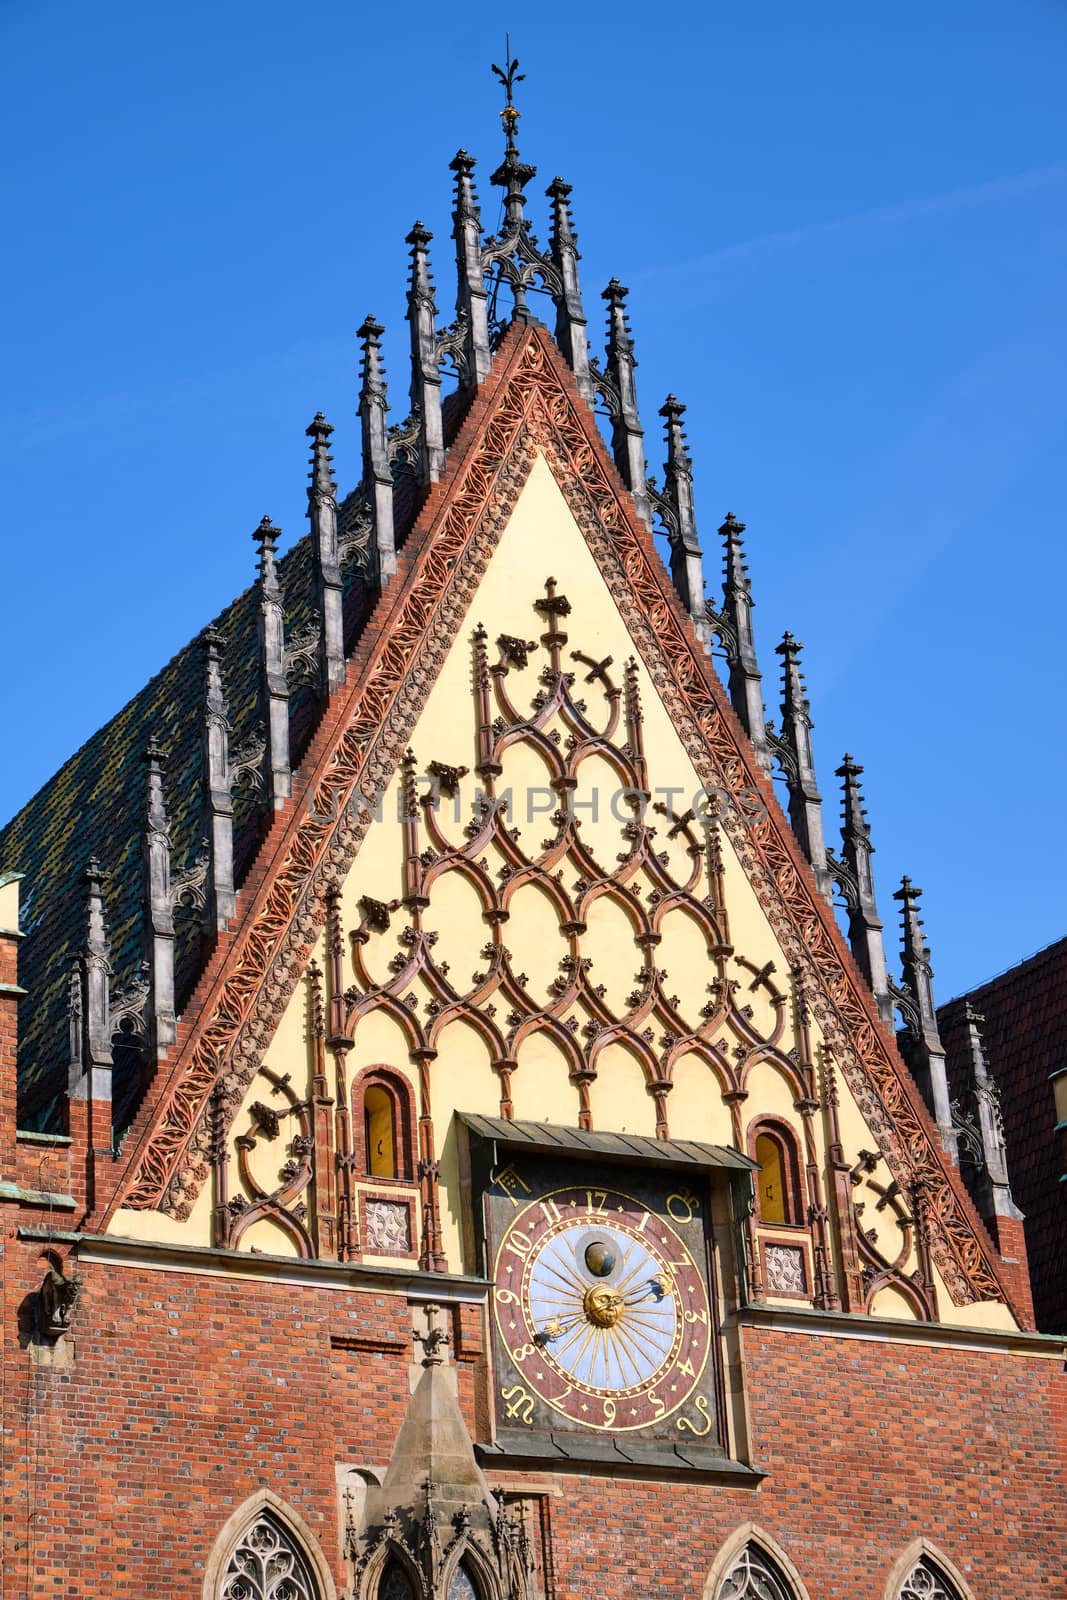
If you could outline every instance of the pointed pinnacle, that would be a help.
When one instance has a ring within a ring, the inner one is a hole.
[[[673,394],[669,394],[658,414],[665,419],[665,434],[668,447],[668,465],[674,464],[691,466],[686,437],[681,420],[687,408],[685,404],[679,402]]]
[[[317,412],[312,422],[305,431],[312,442],[309,496],[318,493],[332,497],[336,489],[332,468],[332,458],[330,454],[330,439],[334,429],[327,421],[322,412]]]
[[[799,664],[799,655],[805,646],[786,630],[780,644],[775,647],[775,653],[783,657],[783,697],[782,706],[783,714],[789,712],[806,717],[810,710],[810,704],[806,696],[803,676]]]
[[[869,837],[870,829],[866,818],[859,779],[865,769],[854,762],[850,754],[846,753],[841,766],[835,771],[835,775],[842,778],[843,802],[843,837]]]
[[[552,201],[552,227],[551,242],[558,249],[564,247],[573,248],[577,254],[577,236],[574,229],[569,204],[569,198],[573,187],[557,175],[551,182],[545,192],[547,198]]]
[[[724,560],[724,585],[727,592],[739,590],[750,596],[751,584],[745,563],[743,535],[746,530],[746,524],[738,520],[732,512],[728,512],[723,523],[718,530],[725,543]]]
[[[200,638],[206,659],[208,663],[218,663],[226,643],[225,637],[221,630],[214,624],[210,624],[202,631]]]

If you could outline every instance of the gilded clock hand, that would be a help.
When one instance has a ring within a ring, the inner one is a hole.
[[[658,1303],[675,1294],[675,1283],[672,1275],[668,1272],[662,1272],[655,1277],[650,1278],[629,1292],[625,1297],[626,1305],[636,1305],[651,1294]]]

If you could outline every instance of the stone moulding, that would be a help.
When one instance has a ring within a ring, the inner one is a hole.
[[[133,1160],[111,1203],[186,1218],[210,1168],[211,1133],[207,1105],[217,1083],[226,1112],[233,1116],[325,921],[325,892],[351,866],[371,818],[357,801],[371,801],[391,778],[539,450],[543,453],[611,591],[641,659],[666,705],[702,784],[735,794],[764,784],[647,535],[627,510],[607,454],[544,331],[517,324],[497,354],[498,374],[481,392],[487,412],[426,528],[409,538],[413,568],[396,593],[382,597],[393,613],[352,696],[333,750],[320,770],[309,808],[293,828],[286,856],[260,893],[176,1068],[134,1148]],[[734,805],[723,824],[789,961],[813,981],[813,1008],[825,1038],[898,1184],[923,1191],[934,1259],[955,1305],[1007,1298],[979,1224],[939,1157],[932,1130],[824,904],[769,808],[753,818]],[[450,452],[457,461],[462,434]]]

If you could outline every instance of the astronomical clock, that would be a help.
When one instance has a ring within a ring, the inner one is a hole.
[[[508,1150],[473,1162],[476,1192],[480,1190],[483,1263],[493,1287],[492,1337],[496,1431],[499,1448],[509,1454],[603,1458],[606,1446],[615,1459],[708,1465],[726,1455],[715,1298],[712,1292],[709,1173],[691,1166],[681,1171],[593,1160],[555,1160]]]

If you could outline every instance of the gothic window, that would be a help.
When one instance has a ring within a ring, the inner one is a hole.
[[[804,1220],[800,1195],[799,1174],[795,1142],[790,1132],[777,1124],[762,1124],[755,1135],[753,1154],[760,1167],[757,1177],[758,1217],[761,1224],[796,1225]]]
[[[750,1543],[745,1546],[723,1579],[714,1600],[793,1600],[793,1590],[775,1562],[759,1547]]]
[[[923,1557],[906,1575],[898,1592],[898,1600],[960,1600],[959,1592],[929,1558]]]
[[[479,1600],[479,1593],[472,1579],[465,1563],[461,1562],[456,1568],[450,1581],[447,1600]]]
[[[378,1589],[378,1600],[416,1600],[410,1577],[399,1561],[392,1559],[386,1568]]]
[[[371,1068],[355,1085],[353,1093],[354,1122],[362,1141],[362,1174],[367,1177],[389,1180],[410,1180],[413,1176],[411,1137],[413,1118],[410,1087],[400,1077],[379,1068]]]
[[[295,1540],[282,1523],[265,1511],[260,1514],[243,1535],[228,1563],[222,1584],[221,1600],[320,1600],[320,1592],[312,1576],[310,1568]]]
[[[368,1175],[390,1178],[396,1177],[396,1122],[394,1098],[381,1084],[373,1084],[367,1088],[364,1098],[364,1125]]]

